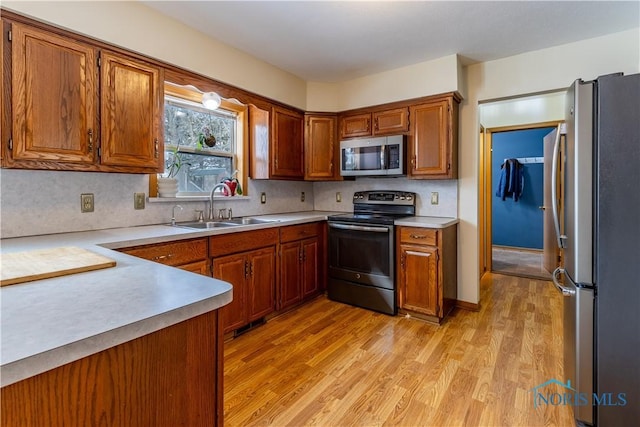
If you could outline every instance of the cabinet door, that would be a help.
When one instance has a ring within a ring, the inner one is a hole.
[[[13,151],[12,156],[14,160],[46,160],[67,163],[93,163],[97,126],[96,104],[97,100],[97,69],[94,49],[72,40],[33,28],[14,23],[12,27],[12,95]]]
[[[279,309],[283,309],[292,305],[301,300],[301,269],[302,255],[300,242],[291,242],[280,245],[280,282]]]
[[[400,271],[400,296],[399,300],[401,308],[433,316],[438,316],[439,308],[438,300],[439,296],[438,287],[438,250],[434,247],[406,246],[402,245],[400,253],[401,257],[400,262],[401,266]]]
[[[331,180],[337,177],[335,173],[337,169],[334,164],[338,154],[338,145],[336,139],[336,116],[328,116],[308,115],[304,118],[306,123],[305,130],[305,179],[310,180]]]
[[[221,309],[224,332],[230,332],[248,323],[247,318],[246,284],[249,271],[247,260],[244,254],[233,255],[216,258],[213,261],[213,277],[230,283],[233,287],[233,301]]]
[[[190,263],[178,266],[180,269],[188,271],[206,276],[209,276],[209,262],[205,260],[201,261]]]
[[[275,247],[270,247],[259,250],[253,251],[247,254],[249,265],[248,301],[249,305],[248,321],[252,321],[265,316],[275,310]]]
[[[343,116],[340,121],[340,135],[341,139],[365,136],[372,136],[371,119],[371,113],[360,114],[347,116]]]
[[[281,178],[293,178],[304,179],[303,139],[303,115],[293,111],[283,109],[278,107],[274,107],[272,117],[271,163],[271,173],[272,177]]]
[[[373,131],[374,135],[396,134],[406,132],[409,130],[409,111],[407,107],[377,112],[373,112],[374,127]]]
[[[302,248],[302,298],[305,298],[318,292],[319,288],[319,278],[320,276],[318,259],[319,255],[319,243],[317,238],[304,240],[301,244]]]
[[[449,132],[450,122],[450,101],[444,100],[436,102],[417,105],[411,107],[412,127],[412,139],[409,149],[409,175],[413,177],[424,177],[443,178],[450,177],[452,159],[451,154],[452,144]]]
[[[162,84],[160,68],[109,52],[102,51],[101,59],[101,163],[105,165],[129,167],[139,171],[155,172],[161,169],[161,116]]]

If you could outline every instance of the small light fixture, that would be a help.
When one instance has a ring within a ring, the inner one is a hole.
[[[221,102],[221,98],[217,93],[213,92],[207,92],[202,94],[202,103],[204,107],[211,110],[215,110],[216,109],[220,106]]]

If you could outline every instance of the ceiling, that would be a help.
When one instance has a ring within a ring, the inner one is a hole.
[[[487,61],[639,27],[640,23],[640,2],[632,1],[395,1],[142,1],[148,6],[240,50],[308,81],[338,82],[455,54],[460,55],[464,64]]]

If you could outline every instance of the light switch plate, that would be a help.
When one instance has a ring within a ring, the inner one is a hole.
[[[304,202],[305,200],[305,192],[301,192],[301,202]]]
[[[265,204],[266,202],[266,194],[267,193],[263,192],[262,191],[260,199],[261,203],[261,204]]]
[[[336,192],[336,202],[340,203],[341,201],[342,203],[342,199],[341,192]]]
[[[439,193],[437,192],[432,192],[431,195],[431,204],[433,205],[437,205],[439,202]]]

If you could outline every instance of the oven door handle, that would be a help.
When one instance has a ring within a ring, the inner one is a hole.
[[[329,223],[329,227],[331,228],[345,230],[362,231],[369,232],[388,233],[390,228],[386,227],[376,227],[366,226],[352,225],[337,223]]]

